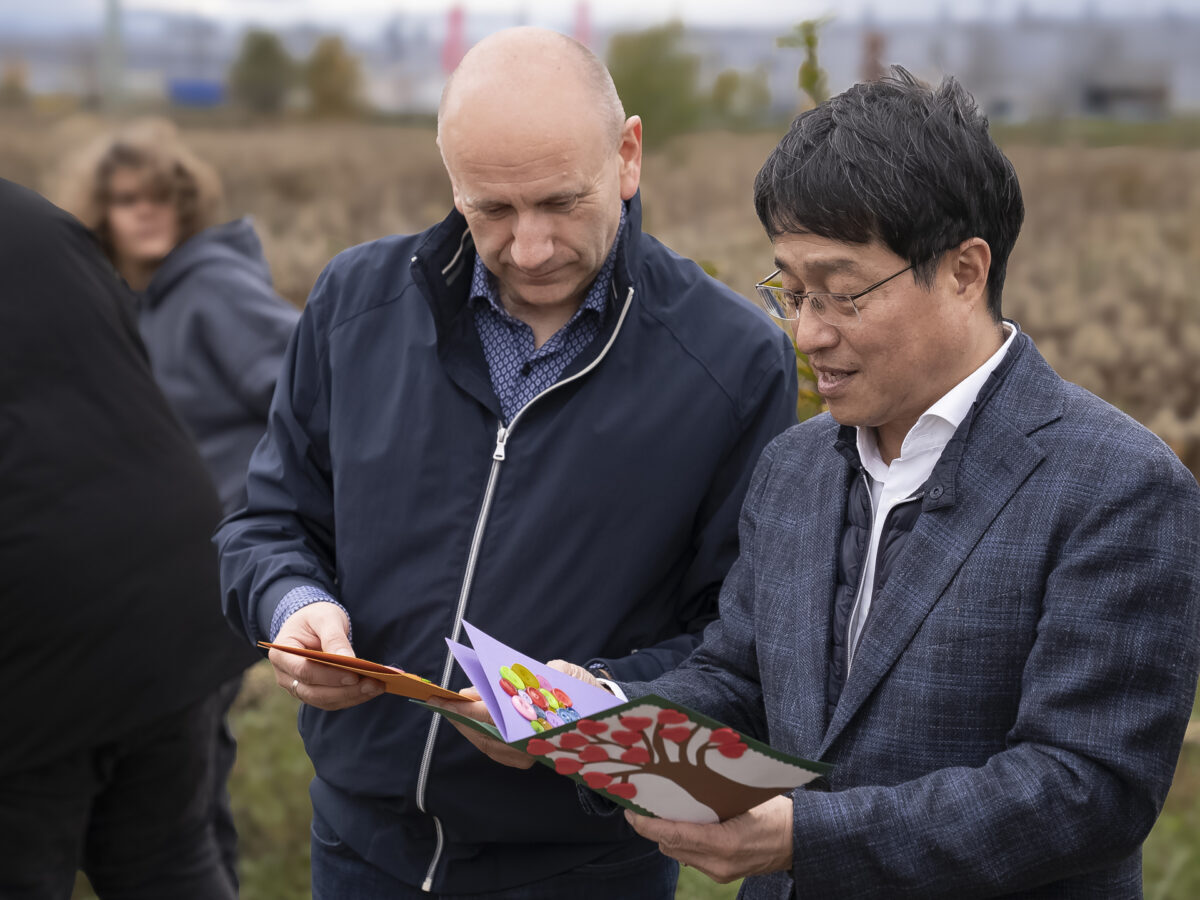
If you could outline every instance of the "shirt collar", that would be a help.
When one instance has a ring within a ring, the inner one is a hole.
[[[595,311],[602,319],[607,309],[607,302],[613,281],[613,276],[618,249],[624,235],[627,218],[627,205],[622,201],[618,230],[604,262],[580,306],[580,311],[585,309]],[[500,298],[496,278],[484,265],[481,257],[477,253],[473,270],[470,294],[470,303],[477,308],[484,302],[501,315],[511,318]]]
[[[930,452],[939,456],[969,412],[985,382],[1000,364],[1018,333],[1018,329],[1007,322],[1003,322],[1008,335],[1001,347],[978,368],[945,394],[920,416],[903,441],[898,459],[910,459]],[[856,430],[857,450],[863,466],[875,481],[884,481],[890,466],[884,462],[879,452],[874,428],[859,426]]]

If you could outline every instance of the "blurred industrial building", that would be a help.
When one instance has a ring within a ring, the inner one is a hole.
[[[1070,18],[1020,13],[1004,19],[953,15],[948,4],[940,15],[925,20],[899,20],[866,15],[854,20],[834,18],[820,28],[820,61],[835,92],[895,61],[930,79],[953,72],[973,91],[994,119],[1017,122],[1054,117],[1099,116],[1129,120],[1200,114],[1200,15],[1193,13],[1128,14],[1117,17],[1088,11]],[[107,0],[98,15],[65,14],[20,28],[0,28],[0,71],[8,88],[19,85],[35,105],[48,109],[119,102],[197,107],[222,105],[228,98],[228,76],[247,28],[203,15],[144,11]],[[362,66],[365,101],[384,114],[429,113],[435,109],[445,76],[469,46],[489,32],[526,21],[522,15],[475,14],[466,2],[441,13],[397,13],[370,37],[342,35]],[[796,103],[796,73],[802,50],[776,46],[776,38],[796,24],[782,19],[777,27],[685,27],[683,45],[699,59],[701,81],[710,85],[723,70],[734,69],[766,80],[773,114],[786,114]],[[594,26],[587,2],[563,3],[560,30],[578,37],[603,56],[616,28]],[[330,29],[313,25],[290,25],[275,32],[291,55],[303,59]]]

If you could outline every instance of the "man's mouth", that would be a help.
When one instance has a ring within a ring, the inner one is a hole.
[[[556,267],[535,272],[519,270],[521,278],[529,282],[542,283],[554,280],[561,274],[563,266],[556,266]]]
[[[855,370],[831,368],[814,366],[814,373],[817,378],[817,390],[824,397],[835,396],[843,390],[855,374]]]

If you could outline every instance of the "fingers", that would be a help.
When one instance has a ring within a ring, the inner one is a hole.
[[[501,741],[479,732],[450,718],[451,725],[473,745],[495,762],[514,768],[529,769],[535,762],[534,757]],[[457,701],[429,700],[430,704],[445,709],[451,709],[455,712],[478,721],[494,724],[490,713],[485,703],[478,699],[480,695],[475,688],[467,688],[460,693],[472,697],[474,702]]]
[[[384,692],[384,686],[381,682],[368,678],[360,678],[352,673],[272,650],[268,657],[273,665],[277,684],[301,702],[327,710],[345,709],[370,700]]]
[[[461,692],[465,695],[472,693],[474,694],[473,702],[453,700],[440,700],[435,698],[429,702],[441,708],[450,709],[459,714],[489,724],[494,724],[492,717],[485,703],[480,700],[478,692],[471,687]]]
[[[551,668],[584,682],[603,689],[599,682],[590,671],[583,667],[574,663],[559,659],[555,659],[546,664]]]
[[[313,604],[327,607],[321,610],[309,621],[309,625],[318,641],[321,649],[329,652],[350,656],[355,655],[348,636],[349,623],[344,614],[335,607],[327,604]]]
[[[384,692],[384,685],[379,681],[273,649],[267,656],[275,670],[277,684],[302,702],[327,710],[343,709],[360,704]],[[345,615],[337,606],[327,603],[314,603],[300,609],[286,620],[275,639],[275,643],[353,655],[348,636],[349,623]]]
[[[714,841],[715,833],[710,830],[719,829],[719,825],[700,826],[643,816],[626,809],[625,817],[639,835],[657,843],[661,853],[698,870],[717,883],[727,883],[741,877],[736,871],[735,865],[724,859],[724,848]]]
[[[662,853],[698,870],[719,883],[726,883],[745,876],[789,869],[793,866],[792,827],[793,804],[790,797],[782,794],[740,815],[718,824],[695,824],[643,817],[626,810],[626,819],[640,835],[657,843]]]
[[[478,732],[451,719],[451,724],[472,744],[491,759],[499,764],[520,769],[528,769],[534,765],[535,759],[530,755],[505,743]],[[458,711],[469,704],[457,704],[454,708]],[[485,721],[491,721],[490,716]]]

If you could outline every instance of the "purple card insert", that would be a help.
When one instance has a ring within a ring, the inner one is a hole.
[[[622,701],[605,691],[558,671],[509,647],[464,621],[463,625],[470,639],[474,652],[448,641],[456,659],[479,691],[506,741],[511,742],[533,736],[616,706]]]
[[[480,693],[482,699],[502,734],[506,734],[504,719],[500,716],[501,700],[492,689],[487,680],[485,671],[474,650],[462,644],[456,643],[447,638],[446,642],[457,662]]]

